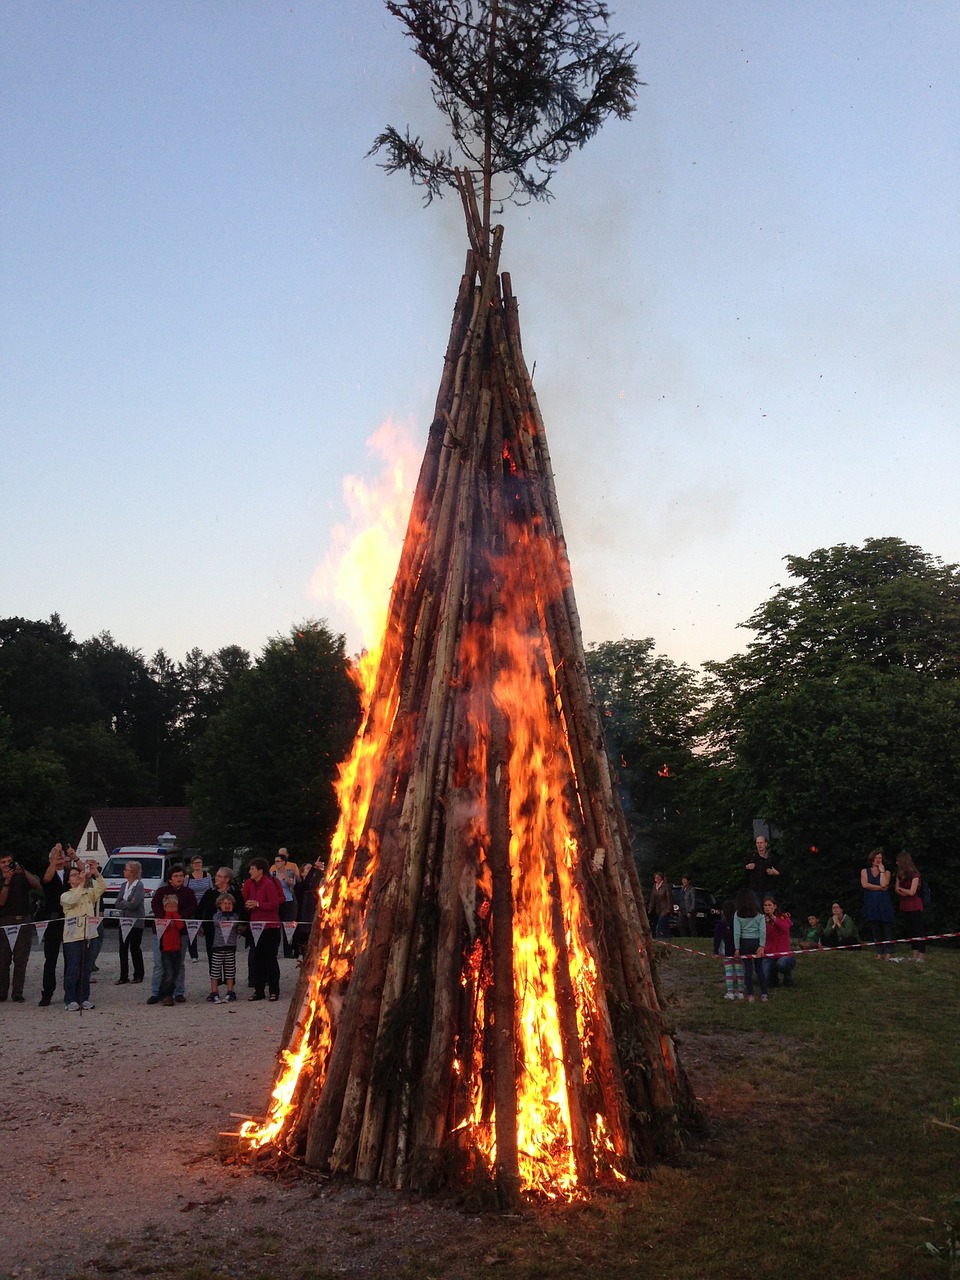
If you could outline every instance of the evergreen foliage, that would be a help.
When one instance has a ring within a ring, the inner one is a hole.
[[[488,233],[492,183],[499,178],[506,184],[496,203],[550,198],[549,183],[559,165],[593,136],[610,114],[624,120],[632,114],[638,81],[633,59],[637,47],[609,30],[609,7],[594,0],[387,0],[387,9],[401,21],[417,53],[431,69],[433,101],[445,117],[455,149],[427,151],[421,138],[388,126],[374,142],[371,154],[385,153],[382,167],[389,172],[404,170],[423,188],[427,204],[447,187],[456,187],[456,167],[470,168],[484,190],[485,226]]]

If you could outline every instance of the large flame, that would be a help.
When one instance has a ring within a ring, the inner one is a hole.
[[[553,540],[513,525],[507,529],[511,554],[490,560],[489,571],[499,588],[493,622],[466,624],[459,639],[457,675],[466,697],[469,746],[457,768],[474,796],[475,866],[470,926],[477,931],[460,980],[473,999],[473,1031],[457,1038],[453,1063],[466,1101],[457,1133],[493,1168],[497,1159],[492,1097],[480,1069],[484,1036],[492,1020],[492,975],[482,939],[490,915],[492,874],[486,857],[490,837],[485,831],[492,707],[507,726],[510,866],[513,912],[514,1015],[517,1039],[517,1132],[522,1186],[549,1195],[570,1195],[578,1188],[576,1124],[587,1127],[593,1161],[613,1173],[618,1158],[598,1107],[578,1120],[571,1116],[568,1071],[576,1071],[588,1087],[579,1095],[591,1097],[589,1082],[597,1069],[590,1056],[597,1022],[607,1016],[578,873],[578,796],[555,670],[546,640],[543,612],[552,602],[537,596],[535,584],[552,583],[561,591],[568,581],[565,559]],[[364,720],[339,780],[340,817],[320,898],[308,996],[283,1059],[265,1122],[244,1127],[252,1147],[282,1143],[301,1121],[294,1098],[306,1074],[314,1092],[324,1078],[344,995],[361,941],[363,911],[379,853],[376,835],[365,823],[386,755],[393,749],[399,695],[389,684],[376,685],[380,668],[397,670],[397,656],[383,651],[401,640],[387,631],[361,667]],[[566,953],[558,956],[557,937]]]

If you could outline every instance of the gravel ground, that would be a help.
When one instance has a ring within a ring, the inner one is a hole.
[[[103,1275],[182,1276],[186,1280],[283,1276],[287,1280],[322,1280],[326,1277],[466,1276],[498,1260],[490,1251],[490,1221],[381,1189],[323,1180],[280,1181],[221,1161],[219,1133],[237,1128],[231,1112],[248,1114],[264,1109],[295,970],[294,961],[281,960],[281,1002],[248,1003],[242,986],[237,1004],[210,1006],[205,961],[187,963],[187,1003],[171,1008],[145,1005],[149,980],[141,986],[117,986],[116,933],[109,932],[91,992],[95,1010],[67,1014],[60,990],[49,1008],[37,1007],[43,953],[33,944],[24,1004],[4,1003],[0,1012],[4,1090],[0,1098],[0,1181],[6,1208],[0,1216],[0,1276],[56,1280]],[[501,1217],[493,1238],[511,1230]]]

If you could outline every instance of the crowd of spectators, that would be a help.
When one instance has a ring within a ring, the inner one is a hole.
[[[298,868],[282,847],[271,865],[265,858],[252,858],[242,879],[224,865],[211,874],[198,856],[188,866],[172,863],[164,883],[149,895],[142,880],[142,865],[134,859],[126,861],[114,912],[118,929],[119,985],[144,984],[147,978],[143,950],[143,932],[152,924],[152,964],[147,1004],[169,1007],[186,1002],[186,961],[200,962],[200,943],[205,949],[210,986],[205,998],[211,1004],[237,1002],[237,950],[246,953],[246,977],[250,1001],[277,1001],[280,996],[280,947],[287,958],[299,958],[306,946],[325,869],[322,858]],[[38,933],[43,956],[40,1007],[49,1007],[54,999],[61,956],[63,1003],[68,1012],[94,1009],[91,987],[104,937],[103,895],[106,886],[96,861],[81,859],[71,845],[52,847],[42,876],[36,876],[8,856],[0,857],[0,1002],[22,1003],[33,934]]]

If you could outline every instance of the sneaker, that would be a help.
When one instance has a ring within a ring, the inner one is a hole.
[[[159,996],[151,995],[146,1002],[149,1005],[154,1005],[159,1004],[160,1000]]]
[[[726,992],[723,998],[728,1001],[734,1001],[735,997],[734,993],[730,992]]]
[[[208,1003],[215,1004],[219,1004],[221,1001],[219,994],[215,992],[211,992],[206,999]]]
[[[749,1002],[755,1002],[755,997],[752,995],[750,995],[745,998]]]
[[[88,1000],[83,1002],[81,1006],[83,1010],[91,1010],[95,1008],[94,1003]]]
[[[768,1002],[768,996],[764,994],[765,995],[761,995],[760,1000],[765,1003]]]
[[[745,992],[738,992],[736,995],[736,999],[740,1001],[745,1001]]]
[[[199,961],[199,956],[192,956],[191,959],[193,963],[198,963]]]
[[[173,998],[168,996],[159,1001],[160,1004],[166,1007],[173,1007],[175,1002]]]
[[[75,1001],[68,1003],[65,1007],[66,1011],[71,1012],[80,1011],[80,1004]]]
[[[38,1003],[38,1007],[48,1007],[51,1003],[51,997],[46,995],[41,997]]]
[[[181,1004],[186,1002],[186,999],[184,995],[175,995],[173,999],[175,1003]]]
[[[237,996],[235,991],[230,991],[226,993],[223,1002],[232,1003],[237,1001]]]

